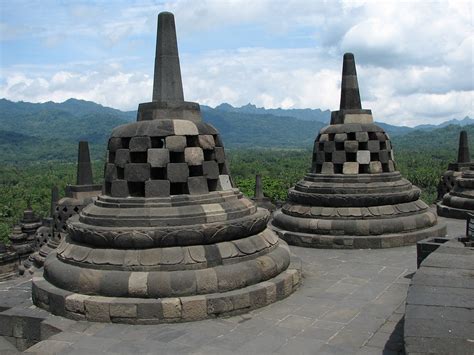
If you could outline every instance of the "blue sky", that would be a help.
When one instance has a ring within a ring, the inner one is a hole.
[[[338,109],[342,54],[349,50],[356,55],[363,106],[372,109],[376,120],[397,124],[414,125],[422,123],[437,123],[453,118],[473,117],[474,84],[473,61],[473,6],[471,1],[456,0],[450,1],[325,1],[281,0],[115,1],[18,1],[0,0],[0,96],[16,101],[44,102],[49,101],[61,102],[71,97],[89,100],[124,110],[135,110],[139,102],[150,101],[151,95],[157,13],[166,10],[175,13],[185,95],[187,100],[215,106],[225,101],[237,107],[249,102],[265,107]]]

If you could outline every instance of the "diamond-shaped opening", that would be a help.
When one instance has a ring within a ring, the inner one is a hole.
[[[379,161],[379,153],[375,153],[377,152],[373,153],[370,153],[370,160],[373,161]]]
[[[152,181],[153,180],[165,180],[167,179],[166,168],[151,168],[150,172]]]
[[[67,213],[68,211],[68,210],[67,206],[64,206],[63,208],[63,212]]]
[[[194,166],[189,166],[189,176],[193,177],[194,176],[203,176],[203,169],[202,165],[198,165]]]
[[[164,146],[164,138],[162,137],[151,137],[151,147],[154,148],[163,148]]]
[[[77,206],[75,206],[73,210],[77,213],[79,212],[79,207]]]
[[[351,132],[347,133],[348,140],[356,140],[356,133],[354,132]]]
[[[346,161],[349,162],[356,162],[357,160],[357,153],[351,152],[347,152],[346,155]]]
[[[208,179],[207,182],[209,191],[217,191],[218,184],[218,180],[216,179]]]
[[[171,183],[170,186],[170,193],[171,195],[175,195],[188,194],[189,192],[187,183]]]
[[[334,164],[334,173],[337,174],[342,174],[343,172],[343,164]]]
[[[359,174],[368,174],[369,172],[369,165],[367,164],[359,164]]]
[[[340,151],[344,150],[344,142],[335,142],[335,146],[336,150],[342,150]]]
[[[130,152],[130,157],[131,163],[147,163],[147,152]]]
[[[122,138],[122,148],[125,149],[129,149],[130,142],[131,138],[129,137],[124,137],[126,138]]]
[[[198,136],[192,135],[194,136],[186,136],[186,141],[187,147],[199,147],[199,140]]]
[[[214,150],[203,150],[204,154],[204,160],[206,161],[210,161],[215,160],[215,155]]]
[[[145,183],[143,182],[128,182],[129,195],[135,197],[144,197],[145,195]]]
[[[181,163],[185,162],[185,157],[184,152],[170,152],[170,162],[173,163]]]

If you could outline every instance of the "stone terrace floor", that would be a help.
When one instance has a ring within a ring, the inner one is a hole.
[[[416,268],[416,246],[377,250],[322,250],[291,247],[292,252],[303,260],[303,285],[289,298],[245,315],[188,323],[139,326],[77,322],[68,330],[36,344],[26,351],[43,354],[59,353],[66,354],[213,354],[394,354],[403,353],[403,327],[404,305],[410,279]],[[448,222],[448,234],[454,236],[463,235],[465,228],[465,221],[440,219]],[[2,343],[0,338],[0,354],[2,351]]]

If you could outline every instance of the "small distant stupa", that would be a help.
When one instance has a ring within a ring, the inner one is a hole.
[[[445,194],[451,192],[454,186],[456,179],[461,176],[462,172],[466,170],[474,170],[474,165],[471,161],[468,138],[467,132],[464,130],[460,132],[459,140],[458,155],[456,163],[450,163],[447,170],[441,177],[440,181],[438,185],[438,195],[437,200],[441,200]]]
[[[151,323],[190,321],[221,315],[242,313],[266,305],[289,295],[299,284],[299,270],[291,265],[289,249],[267,225],[270,214],[267,210],[259,208],[234,187],[229,175],[223,144],[216,129],[202,121],[199,104],[184,101],[179,61],[174,17],[170,12],[159,13],[153,94],[153,102],[139,104],[137,122],[115,128],[108,143],[108,153],[105,171],[104,194],[67,221],[67,231],[60,245],[45,260],[43,277],[33,279],[33,302],[55,314],[75,319],[104,322]]]
[[[321,130],[314,143],[312,170],[288,192],[288,202],[279,210],[275,211],[271,226],[287,243],[301,246],[321,248],[384,248],[412,244],[427,237],[445,236],[447,226],[438,224],[436,214],[430,211],[427,205],[419,199],[420,190],[402,177],[396,169],[390,138],[382,129],[373,123],[371,110],[362,109],[354,57],[352,53],[345,53],[343,63],[340,106],[340,110],[332,112],[330,125]]]
[[[265,196],[263,190],[263,186],[261,176],[262,175],[258,174],[256,176],[254,198],[251,199],[256,203],[258,207],[264,208],[272,212],[276,209],[276,207],[269,198]]]

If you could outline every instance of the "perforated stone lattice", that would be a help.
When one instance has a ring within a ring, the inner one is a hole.
[[[319,174],[375,174],[396,171],[396,168],[390,140],[387,134],[383,132],[350,132],[346,133],[324,133],[319,135],[314,143],[312,172]]]
[[[214,191],[220,191],[232,188],[222,143],[218,135],[202,134],[194,135],[176,135],[152,137],[148,136],[120,137],[109,138],[107,162],[105,166],[105,191],[107,195],[114,197],[167,197],[171,195],[190,194],[204,194]]]

